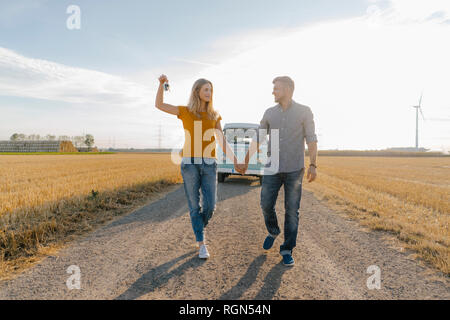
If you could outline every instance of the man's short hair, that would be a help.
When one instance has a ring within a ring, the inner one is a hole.
[[[289,77],[287,76],[279,76],[281,77],[277,77],[273,80],[273,84],[278,81],[281,82],[288,87],[293,91],[294,91],[295,87],[294,81]]]

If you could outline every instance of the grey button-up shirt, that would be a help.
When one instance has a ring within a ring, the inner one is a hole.
[[[317,142],[317,137],[315,131],[315,125],[311,109],[307,106],[299,104],[292,100],[291,105],[284,111],[280,104],[266,110],[260,123],[259,129],[266,129],[270,140],[272,139],[270,129],[279,129],[279,173],[286,172],[291,172],[300,170],[304,168],[305,140],[308,143],[315,141]],[[269,141],[269,155],[273,156],[271,153],[271,144]]]

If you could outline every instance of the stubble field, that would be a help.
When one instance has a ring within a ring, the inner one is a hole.
[[[450,214],[450,157],[433,157],[427,158],[410,157],[406,158],[386,157],[319,157],[319,177],[316,183],[304,183],[305,187],[313,192],[319,197],[335,205],[373,230],[382,230],[391,232],[409,248],[414,250],[424,259],[445,273],[450,275],[450,234],[449,230]]]
[[[0,161],[0,278],[33,262],[36,257],[76,236],[92,230],[96,225],[102,224],[144,202],[168,186],[182,182],[179,166],[171,162],[170,154],[142,154],[120,153],[97,155],[1,155]],[[449,229],[450,215],[450,158],[332,157],[319,157],[318,179],[313,183],[304,182],[304,188],[314,192],[316,196],[373,230],[383,230],[391,232],[407,247],[416,251],[420,257],[448,275],[450,271]]]
[[[171,185],[182,182],[178,166],[170,162],[170,154],[137,154],[117,153],[119,154],[83,155],[0,155],[0,278],[6,277],[15,271],[19,271],[75,237],[89,231],[119,215],[125,213],[142,204]]]

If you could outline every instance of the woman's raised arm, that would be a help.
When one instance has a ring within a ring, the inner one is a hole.
[[[159,78],[159,82],[160,82],[156,97],[155,106],[158,109],[173,115],[179,115],[179,108],[176,106],[171,105],[163,102],[164,88],[164,83],[168,81],[167,76],[163,75],[162,74]]]

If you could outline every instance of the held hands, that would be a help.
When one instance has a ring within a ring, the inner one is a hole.
[[[234,166],[236,171],[242,175],[244,175],[246,171],[248,168],[248,163],[246,162],[242,164],[238,164],[236,158],[234,158]]]

